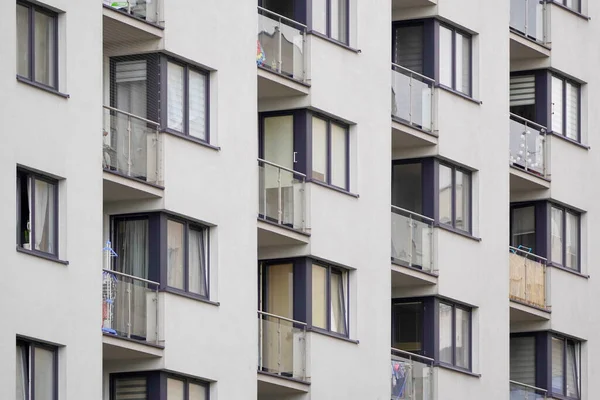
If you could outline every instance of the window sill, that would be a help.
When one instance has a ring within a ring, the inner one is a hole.
[[[186,135],[179,133],[169,129],[160,130],[162,134],[163,133],[169,134],[175,137],[195,143],[208,148],[216,151],[220,151],[222,149],[218,146],[215,146],[208,143],[199,139]]]
[[[50,261],[64,265],[69,265],[69,261],[61,260],[54,256],[36,251],[24,249],[24,248],[17,246],[16,248],[17,252],[23,253]]]
[[[66,99],[70,98],[69,94],[62,93],[55,89],[39,83],[30,80],[17,75],[16,77],[17,81],[34,87]]]
[[[163,292],[179,296],[193,300],[201,302],[215,306],[220,306],[220,302],[218,302],[212,301],[206,298],[199,295],[195,295],[190,293],[180,291],[175,289],[170,288],[166,287],[168,288],[161,289],[160,292]]]
[[[450,365],[444,364],[439,362],[435,364],[435,366],[464,374],[473,377],[477,378],[481,378],[481,374],[474,373],[470,371]]]
[[[575,275],[589,280],[590,276],[569,268],[563,266],[552,262],[548,262],[547,265],[549,267],[555,268]]]
[[[478,105],[482,105],[484,103],[483,102],[463,93],[451,88],[441,84],[437,83],[436,83],[435,87],[455,95]]]
[[[328,184],[320,181],[311,179],[307,179],[306,182],[308,183],[312,183],[338,192],[355,198],[359,198],[359,195],[350,192]]]
[[[437,222],[434,225],[434,226],[442,229],[462,236],[475,241],[480,242],[481,242],[481,238],[476,237],[469,233],[441,223]]]
[[[308,34],[317,37],[332,43],[338,46],[355,53],[357,54],[361,53],[361,50],[359,49],[354,48],[344,43],[337,40],[331,38],[319,32],[312,30],[311,30],[306,33]]]
[[[568,142],[578,147],[582,148],[586,150],[590,150],[591,148],[590,146],[582,144],[581,142],[575,140],[556,132],[552,131],[551,130],[548,134]]]
[[[347,342],[355,344],[360,344],[359,340],[351,339],[345,336],[328,331],[318,328],[309,326],[308,328],[307,326],[307,332],[311,332],[319,334],[337,339]]]
[[[554,0],[551,0],[550,3],[581,18],[587,20],[591,20],[591,17],[585,15],[580,12],[570,8]]]

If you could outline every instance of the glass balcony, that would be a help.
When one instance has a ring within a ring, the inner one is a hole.
[[[258,159],[259,175],[259,203],[258,218],[301,231],[306,231],[307,227],[305,218],[306,214],[306,206],[305,175],[286,168],[262,159]]]
[[[431,273],[438,273],[434,263],[433,219],[427,217],[395,206],[391,206],[391,236],[392,240],[391,247],[391,255],[392,261],[418,268]]]
[[[102,298],[102,330],[104,334],[147,342],[159,345],[159,332],[158,283],[107,269],[103,269]]]
[[[517,382],[515,381],[510,381],[510,400],[543,400],[547,399],[546,390]]]
[[[545,178],[549,176],[547,165],[548,150],[546,136],[547,129],[540,125],[511,113],[510,118],[510,150],[509,159],[510,165],[535,175]]]
[[[156,24],[161,23],[160,13],[159,15],[160,8],[159,4],[160,0],[102,0],[104,5],[137,18]]]
[[[159,158],[159,124],[155,122],[104,105],[103,150],[103,169],[107,171],[159,185],[161,173]]]
[[[391,400],[433,400],[434,392],[434,378],[433,359],[396,349],[392,348],[391,357]]]
[[[399,65],[392,63],[392,117],[400,121],[415,127],[429,132],[433,132],[433,90],[435,81],[427,77],[412,71]]]
[[[546,310],[547,306],[546,264],[546,259],[526,251],[529,249],[510,247],[509,251],[510,275],[510,299],[522,303]]]
[[[262,7],[258,7],[258,28],[256,61],[258,66],[264,68],[268,69],[294,79],[305,82],[306,78],[306,49],[305,45],[306,31],[306,25],[300,23],[288,18],[270,11]]]
[[[510,28],[520,34],[532,40],[542,44],[546,44],[550,42],[549,35],[547,6],[546,1],[534,0],[511,0],[510,19]]]
[[[303,381],[307,381],[306,370],[306,325],[305,323],[258,311],[258,371],[296,379]]]

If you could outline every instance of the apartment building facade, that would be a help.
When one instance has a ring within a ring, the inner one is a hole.
[[[3,264],[0,345],[0,398],[23,400],[388,399],[594,399],[600,388],[593,378],[600,349],[593,332],[600,322],[591,309],[597,297],[594,285],[595,170],[600,164],[594,148],[596,66],[600,65],[595,36],[600,8],[590,0],[316,0],[200,1],[144,0],[114,1],[18,0],[0,3],[4,36],[0,66],[5,142],[0,163],[4,183],[0,212]]]

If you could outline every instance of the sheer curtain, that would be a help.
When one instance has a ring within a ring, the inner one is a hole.
[[[16,347],[16,400],[27,400],[27,384],[28,380],[27,363],[27,349],[23,346],[17,344]]]
[[[167,262],[167,274],[168,286],[179,289],[184,290],[185,288],[184,261],[184,224],[171,220],[169,220],[167,224],[167,241],[168,245]]]
[[[346,274],[334,271],[332,271],[330,281],[331,311],[331,330],[344,335],[347,333],[346,320],[345,288],[345,280]]]
[[[579,346],[577,346],[572,342],[567,342],[567,383],[566,394],[568,397],[579,398],[579,367],[580,363],[579,356]]]
[[[323,329],[327,329],[327,310],[326,295],[327,269],[314,263],[312,266],[312,325]]]
[[[34,360],[35,366],[33,374],[33,378],[35,391],[35,400],[54,400],[54,389],[55,377],[54,362],[55,352],[41,348],[36,346],[33,351],[34,355]]]
[[[452,321],[452,306],[441,303],[439,305],[439,353],[440,361],[448,364],[452,364],[453,359],[452,350],[453,346]]]
[[[55,203],[55,194],[54,185],[46,182],[35,179],[35,219],[34,223],[35,243],[35,249],[49,253],[54,253],[55,213],[54,215]]]
[[[34,32],[35,38],[34,42],[35,50],[35,79],[36,81],[49,86],[55,86],[56,64],[55,60],[56,20],[55,18],[40,12],[36,10],[34,21],[35,21]]]
[[[551,383],[553,392],[564,393],[564,340],[562,339],[552,337],[551,354],[552,357],[551,362],[552,368],[551,375],[552,379]]]
[[[551,261],[555,262],[562,265],[563,261],[563,211],[552,206],[551,211]]]
[[[179,132],[183,132],[184,112],[184,67],[171,62],[169,62],[167,72],[167,98],[167,124],[169,128]]]
[[[205,140],[207,139],[206,130],[206,90],[207,80],[206,76],[195,71],[190,70],[189,75],[189,134],[200,139]]]
[[[189,291],[203,296],[207,296],[206,283],[206,271],[204,237],[204,230],[190,229],[189,232]]]

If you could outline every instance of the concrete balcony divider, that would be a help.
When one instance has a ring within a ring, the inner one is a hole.
[[[510,277],[510,299],[518,302],[545,310],[548,309],[546,259],[530,253],[521,248],[509,247]]]

